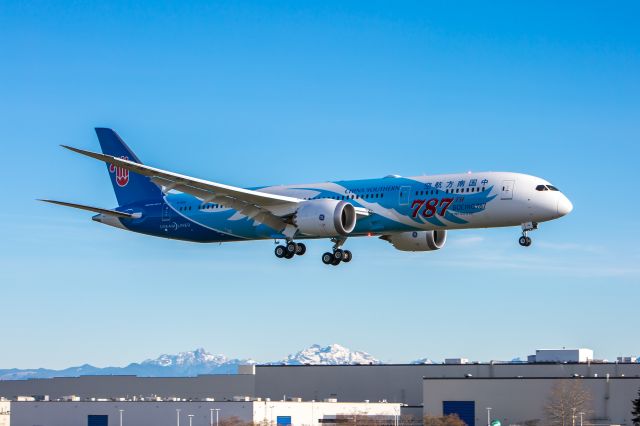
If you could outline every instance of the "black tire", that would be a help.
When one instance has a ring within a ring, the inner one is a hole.
[[[284,258],[288,259],[292,259],[295,255],[295,253],[288,252],[287,251],[284,257]]]
[[[292,242],[288,242],[286,248],[287,252],[295,254],[297,250],[297,245],[295,242],[291,241]]]
[[[274,250],[276,257],[281,258],[283,258],[285,255],[287,251],[286,252],[286,247],[282,246],[283,245],[278,245]]]
[[[332,263],[333,266],[336,266],[340,264],[341,263],[341,259],[335,258],[334,259]]]
[[[526,247],[527,245],[527,238],[529,237],[521,236],[518,241],[521,246]]]
[[[532,242],[532,239],[530,237],[526,237],[526,247],[527,247],[531,246]]]
[[[325,252],[322,256],[322,262],[327,265],[332,264],[334,260],[333,254],[328,252]]]
[[[296,255],[302,256],[303,255],[306,253],[306,245],[302,243],[298,243],[296,249]]]
[[[350,262],[351,261],[353,257],[352,258],[352,253],[348,250],[344,250],[343,255],[342,261],[346,263]]]
[[[344,251],[340,249],[337,249],[333,251],[333,255],[335,259],[342,260],[344,256]]]

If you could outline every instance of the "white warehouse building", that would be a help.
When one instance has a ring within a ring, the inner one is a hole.
[[[255,400],[251,401],[229,401],[225,402],[203,401],[57,401],[37,402],[33,401],[7,402],[10,413],[6,426],[133,426],[211,426],[234,418],[244,423],[264,424],[281,426],[294,425],[340,424],[342,419],[361,419],[365,418],[382,420],[391,425],[400,414],[400,404],[388,403],[358,403],[282,401]]]

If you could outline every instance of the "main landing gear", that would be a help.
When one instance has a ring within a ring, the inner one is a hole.
[[[301,243],[297,243],[293,241],[288,241],[286,245],[278,245],[275,249],[275,253],[276,257],[281,258],[291,259],[296,255],[301,256],[306,253],[306,248],[305,244]]]
[[[346,238],[335,238],[331,240],[334,244],[333,248],[331,252],[327,252],[322,255],[322,260],[324,264],[336,266],[343,262],[347,263],[351,261],[353,257],[351,251],[341,249],[342,246],[346,240]],[[280,258],[291,259],[296,255],[301,256],[306,253],[306,246],[302,243],[297,243],[289,239],[284,245],[276,245],[274,252],[276,257]]]
[[[340,239],[336,238],[331,240],[334,242],[333,251],[331,252],[327,252],[322,255],[322,260],[324,264],[337,266],[342,262],[348,263],[353,259],[352,253],[348,250],[342,250],[341,248],[344,243],[347,239]]]
[[[528,247],[532,244],[532,240],[528,235],[529,232],[537,229],[539,225],[535,222],[527,222],[529,223],[524,223],[521,225],[522,229],[522,236],[520,237],[518,241],[520,245],[524,247]]]

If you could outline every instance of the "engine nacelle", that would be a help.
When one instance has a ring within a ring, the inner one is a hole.
[[[439,250],[445,245],[446,239],[446,230],[435,230],[433,231],[419,231],[405,232],[382,236],[381,238],[391,243],[397,250],[406,251],[426,251]]]
[[[306,235],[311,236],[329,237],[334,236],[347,235],[352,232],[356,224],[356,215],[355,208],[348,202],[330,199],[320,199],[316,200],[311,200],[301,203],[293,218],[294,223],[298,228],[300,232]]]

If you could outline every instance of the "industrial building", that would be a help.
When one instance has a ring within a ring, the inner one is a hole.
[[[296,396],[308,401],[335,397],[340,401],[382,401],[397,402],[419,407],[423,402],[423,378],[459,378],[546,377],[563,378],[576,376],[593,377],[640,377],[640,364],[636,363],[506,363],[432,364],[341,365],[329,366],[316,365],[302,366],[252,366],[243,372],[250,374],[208,375],[169,378],[125,376],[88,376],[39,379],[0,381],[0,397],[13,398],[18,395],[49,395],[53,400],[69,395],[79,395],[85,398],[108,398],[158,395],[167,398],[177,396],[188,399],[214,398],[218,401],[232,400],[234,396],[264,397],[279,400],[286,396]]]
[[[343,403],[331,401],[322,402],[278,401],[253,400],[224,402],[202,401],[34,401],[10,402],[10,426],[123,426],[128,425],[209,426],[218,424],[226,419],[234,418],[244,423],[257,423],[279,425],[311,425],[321,423],[331,424],[340,423],[342,419],[372,419],[392,425],[400,415],[400,404],[382,403]]]
[[[631,425],[632,400],[637,397],[640,386],[640,377],[595,377],[586,377],[562,378],[550,377],[453,378],[423,379],[424,398],[423,407],[424,414],[439,416],[456,412],[468,426],[486,425],[488,417],[500,420],[503,425],[547,425],[546,419],[548,406],[565,401],[554,400],[554,387],[567,388],[571,384],[575,384],[584,390],[589,397],[582,410],[576,410],[573,424],[580,425],[580,420],[589,425]]]
[[[239,367],[238,374],[171,378],[125,376],[87,376],[64,378],[0,381],[0,397],[15,399],[20,395],[48,395],[52,401],[70,395],[79,395],[82,401],[97,399],[176,399],[197,402],[213,399],[218,402],[261,398],[276,402],[291,400],[312,402],[329,399],[349,403],[375,403],[400,404],[401,415],[419,418],[426,414],[439,415],[457,412],[470,426],[485,424],[487,407],[492,408],[493,415],[505,424],[535,424],[536,419],[544,425],[545,407],[555,384],[564,381],[581,381],[590,394],[593,407],[582,417],[589,424],[629,424],[631,402],[640,387],[640,363],[595,362],[591,351],[566,349],[566,353],[555,351],[537,351],[536,362],[505,362],[471,363],[459,357],[455,363],[439,364],[328,365],[264,365]],[[320,423],[319,417],[311,424]]]

